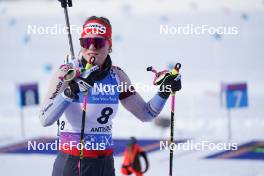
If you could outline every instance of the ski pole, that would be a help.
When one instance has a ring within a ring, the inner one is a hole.
[[[75,59],[75,57],[73,45],[71,33],[70,28],[70,24],[69,20],[68,11],[67,7],[70,6],[68,7],[72,7],[72,0],[58,0],[61,2],[61,6],[64,10],[65,18],[67,29],[68,38],[69,42],[70,50],[72,58]]]
[[[57,1],[61,2],[61,7],[64,8],[65,19],[67,28],[68,37],[70,49],[71,55],[72,58],[75,59],[74,51],[73,46],[71,34],[70,29],[70,24],[69,19],[67,6],[72,7],[72,0],[59,0]],[[57,124],[58,128],[57,132],[57,136],[59,136],[60,120],[57,120]]]
[[[177,75],[178,75],[174,80],[178,81],[181,77],[181,75],[179,73],[179,69],[181,68],[181,64],[179,63],[178,62],[170,73],[168,70],[164,70],[159,72],[156,70],[151,66],[147,68],[147,71],[152,71],[155,75],[153,82],[153,85],[161,85],[166,77],[166,74]],[[174,139],[174,115],[175,97],[175,92],[172,92],[171,95],[172,95],[171,104],[171,118],[170,135],[170,142],[173,143]],[[169,176],[172,176],[173,162],[173,150],[174,149],[170,148],[170,157],[169,172]]]
[[[78,164],[79,170],[79,176],[81,176],[81,169],[83,156],[84,142],[84,133],[85,125],[86,109],[87,100],[88,92],[88,88],[83,94],[83,99],[82,116],[81,128],[80,141],[81,147],[79,157],[80,155],[80,159]],[[85,69],[90,69],[92,67],[95,60],[95,57],[92,57],[88,63],[86,64]]]
[[[171,101],[171,124],[170,129],[171,127],[170,136],[170,143],[172,144],[174,140],[174,115],[175,99],[175,93],[177,92],[172,92]],[[170,146],[170,159],[169,172],[169,176],[172,176],[173,164],[173,150]],[[179,63],[177,63],[174,68],[171,72],[172,75],[176,75],[179,74],[179,69],[181,68],[181,64]],[[176,80],[180,79],[180,75],[179,75],[174,79]]]

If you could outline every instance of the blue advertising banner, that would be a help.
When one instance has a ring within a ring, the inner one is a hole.
[[[21,107],[33,105],[38,105],[39,103],[39,97],[38,84],[36,83],[33,83],[29,84],[22,84],[17,86],[18,101],[18,105]]]
[[[225,104],[227,109],[238,108],[248,107],[248,97],[247,84],[245,83],[236,83],[234,84],[225,84],[224,86],[225,98]]]

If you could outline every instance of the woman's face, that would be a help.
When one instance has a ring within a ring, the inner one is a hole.
[[[102,66],[105,61],[105,60],[107,56],[110,52],[110,45],[108,41],[106,39],[105,45],[104,47],[97,49],[95,47],[92,43],[88,49],[82,47],[81,49],[82,55],[85,59],[88,63],[92,57],[95,57],[95,61],[94,64],[101,66]],[[87,34],[81,38],[88,38],[86,37],[93,38],[103,38],[103,37],[97,34]]]

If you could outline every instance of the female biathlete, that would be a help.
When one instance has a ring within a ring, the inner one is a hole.
[[[113,156],[114,146],[112,135],[112,120],[115,116],[118,108],[119,102],[138,119],[144,122],[152,121],[161,111],[171,93],[181,89],[181,79],[175,79],[177,75],[167,74],[162,83],[159,90],[150,101],[146,102],[143,99],[134,89],[129,78],[121,68],[112,65],[112,61],[110,55],[112,48],[112,26],[107,18],[92,16],[87,19],[84,24],[80,40],[81,50],[81,57],[60,66],[53,75],[39,115],[41,123],[44,127],[49,126],[55,123],[59,120],[60,124],[59,146],[59,151],[53,167],[52,176],[59,176],[95,176],[114,176],[115,172]],[[80,165],[80,145],[82,126],[84,127],[82,155],[81,166]],[[86,106],[85,123],[82,125],[83,103],[86,95]],[[114,88],[109,91],[109,87]],[[105,84],[108,88],[104,89]]]

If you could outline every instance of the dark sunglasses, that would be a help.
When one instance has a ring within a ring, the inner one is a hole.
[[[104,47],[106,43],[107,39],[103,38],[91,38],[87,37],[89,38],[82,38],[78,39],[80,40],[80,45],[84,48],[89,49],[91,45],[92,43],[96,49],[99,49]]]

